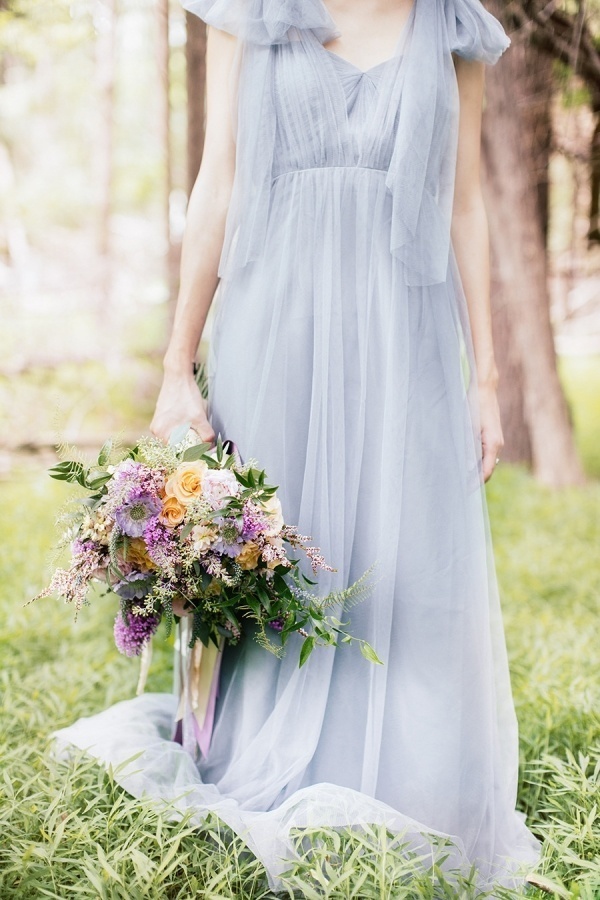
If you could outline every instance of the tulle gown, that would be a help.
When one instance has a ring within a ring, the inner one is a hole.
[[[480,887],[522,884],[523,870],[538,861],[539,845],[516,808],[518,738],[481,473],[475,373],[466,304],[449,237],[457,142],[458,94],[452,53],[494,63],[510,43],[502,28],[477,0],[416,0],[391,57],[364,72],[323,46],[339,33],[322,0],[187,0],[186,8],[240,38],[229,88],[236,97],[236,176],[223,250],[209,363],[209,412],[214,429],[236,442],[243,458],[255,457],[278,486],[286,520],[314,538],[337,571],[320,577],[320,591],[345,586],[374,564],[372,593],[348,613],[354,633],[372,642],[385,665],[371,665],[352,645],[320,650],[299,670],[295,645],[281,662],[248,639],[224,655],[213,737],[208,755],[197,762],[170,738],[177,697],[146,693],[54,733],[60,747],[86,747],[100,762],[116,764],[144,751],[116,777],[135,797],[144,794],[194,810],[198,823],[212,810],[241,835],[264,864],[274,888],[293,854],[290,828],[384,823],[395,832],[448,834],[464,862],[477,864]]]

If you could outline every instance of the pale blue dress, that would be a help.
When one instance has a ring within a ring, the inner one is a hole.
[[[423,833],[449,835],[457,849],[450,862],[477,866],[479,887],[522,884],[523,871],[538,861],[540,846],[516,810],[518,736],[481,474],[477,394],[467,309],[449,237],[457,146],[458,94],[452,53],[493,64],[510,43],[501,26],[477,0],[416,0],[392,57],[364,71],[323,47],[339,33],[322,0],[186,0],[183,5],[213,25],[238,35],[238,51],[229,86],[235,100],[236,176],[223,249],[209,364],[209,411],[214,429],[236,442],[243,457],[255,457],[279,487],[285,518],[311,536],[338,571],[320,579],[321,591],[346,585],[375,563],[373,592],[349,612],[353,632],[371,641],[385,665],[370,665],[353,646],[320,650],[299,670],[295,646],[281,662],[249,639],[225,653],[213,739],[209,754],[197,764],[170,736],[176,698],[148,693],[57,732],[63,746],[73,743],[114,766],[140,750],[144,754],[116,776],[127,790],[192,808],[199,824],[208,810],[219,814],[264,862],[273,888],[293,853],[290,829],[299,826],[338,826],[385,823],[391,831],[409,834],[416,848]]]

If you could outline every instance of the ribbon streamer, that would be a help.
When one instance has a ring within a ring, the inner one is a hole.
[[[191,649],[189,643],[191,636],[191,617],[185,617],[179,622],[176,646],[178,665],[179,702],[174,724],[173,740],[178,742],[196,759],[199,753],[204,757],[208,754],[213,728],[224,639],[223,638],[218,649],[212,642],[206,647],[198,640]]]
[[[144,691],[152,659],[152,642],[150,638],[142,647],[140,669],[139,677],[136,692],[136,696],[141,695]]]

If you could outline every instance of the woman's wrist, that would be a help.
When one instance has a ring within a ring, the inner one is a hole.
[[[484,366],[477,366],[477,380],[479,389],[485,391],[496,391],[498,387],[499,375],[495,362],[491,361]]]
[[[172,354],[168,351],[163,358],[163,371],[165,376],[172,377],[193,377],[194,373],[194,357],[188,354],[184,354],[180,353]]]

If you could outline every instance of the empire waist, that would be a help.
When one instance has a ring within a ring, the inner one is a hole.
[[[301,167],[288,170],[279,173],[272,178],[272,184],[283,178],[288,178],[297,175],[304,175],[312,173],[348,173],[371,172],[380,174],[384,176],[388,175],[388,169],[377,166],[370,166],[361,164],[349,163],[340,165],[326,165]]]

